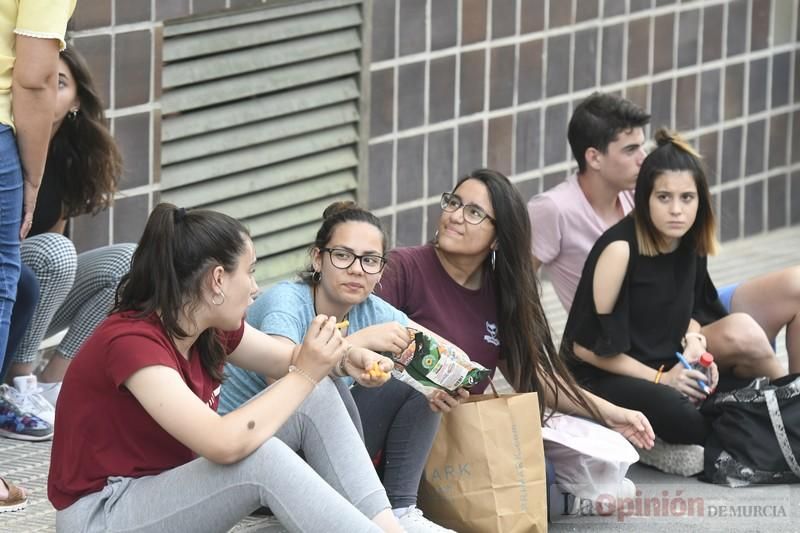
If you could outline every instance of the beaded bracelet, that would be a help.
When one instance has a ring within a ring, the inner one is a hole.
[[[664,365],[662,364],[659,369],[658,368],[657,374],[654,380],[654,383],[657,384],[659,383],[663,373]]]
[[[296,373],[312,383],[315,388],[318,384],[318,381],[313,378],[312,376],[302,369],[294,365],[290,365],[288,368],[288,373]]]

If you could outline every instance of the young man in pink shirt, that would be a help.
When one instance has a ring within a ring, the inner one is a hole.
[[[533,235],[532,250],[535,267],[542,266],[552,283],[565,309],[569,310],[587,256],[597,238],[626,215],[633,207],[633,190],[645,153],[643,147],[645,140],[643,129],[651,116],[631,102],[611,94],[593,93],[575,109],[568,128],[568,139],[579,168],[577,173],[555,188],[535,196],[528,203]],[[743,319],[736,328],[703,328],[702,335],[688,337],[686,343],[699,342],[705,346],[708,337],[712,338],[712,344],[724,350],[733,349],[748,351],[750,344],[763,342],[764,333],[771,341],[782,328],[786,327],[790,372],[800,372],[800,267],[793,267],[745,281],[737,285],[721,288],[719,292],[724,305],[732,313],[746,313],[756,320]]]

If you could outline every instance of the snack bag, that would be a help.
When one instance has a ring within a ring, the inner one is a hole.
[[[404,352],[394,359],[396,364],[392,374],[395,378],[406,383],[429,397],[437,390],[443,390],[452,394],[459,388],[468,389],[481,381],[489,375],[490,371],[478,363],[471,361],[463,351],[451,344],[445,344],[422,332],[409,329],[413,339]]]

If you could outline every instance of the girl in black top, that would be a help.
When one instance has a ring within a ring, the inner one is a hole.
[[[562,354],[569,361],[578,380],[595,393],[621,406],[642,411],[651,422],[657,435],[671,443],[703,444],[708,432],[708,423],[695,406],[707,397],[696,380],[705,378],[701,372],[684,368],[675,355],[679,351],[689,363],[696,362],[706,350],[712,351],[723,374],[723,389],[742,384],[737,379],[765,375],[774,378],[784,374],[765,336],[755,349],[715,352],[715,346],[708,346],[703,330],[711,326],[732,328],[752,318],[741,314],[727,316],[707,271],[707,256],[716,250],[716,225],[706,178],[699,155],[681,139],[660,129],[656,136],[658,146],[644,161],[637,180],[635,210],[600,237],[587,258],[562,340]],[[716,389],[719,378],[718,365],[712,364],[710,389]]]

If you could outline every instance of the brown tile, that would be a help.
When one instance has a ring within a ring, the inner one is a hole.
[[[700,18],[700,9],[681,12],[679,17],[678,42],[678,68],[683,67],[696,65],[698,60],[698,46]]]
[[[746,29],[749,4],[749,0],[733,0],[727,4],[728,13],[727,22],[727,47],[726,52],[728,57],[744,53],[746,50],[746,44],[747,34]]]
[[[143,104],[150,101],[150,75],[152,58],[151,41],[151,33],[148,29],[125,33],[120,33],[115,36],[115,99],[114,104],[115,108],[119,108]]]
[[[640,11],[651,9],[653,4],[653,0],[630,0],[630,12],[632,13]]]
[[[475,169],[484,167],[483,158],[483,123],[481,119],[473,122],[463,124],[458,127],[458,158],[457,179],[468,174]]]
[[[749,236],[763,232],[764,228],[764,181],[758,181],[747,185],[744,187],[744,237]]]
[[[549,0],[549,22],[548,26],[551,28],[566,26],[572,23],[572,2],[559,0]]]
[[[429,113],[428,117],[429,123],[436,123],[453,118],[455,114],[455,56],[448,56],[436,59],[430,61],[430,78]]]
[[[115,11],[114,9],[115,24],[123,24],[147,21],[151,20],[152,15],[150,2],[123,0],[115,0]]]
[[[700,126],[705,126],[717,123],[720,119],[719,105],[721,84],[721,71],[717,69],[701,72],[700,115]]]
[[[539,176],[532,178],[516,182],[515,185],[519,191],[524,201],[527,201],[534,196],[541,192],[542,180]],[[532,228],[532,231],[535,231],[539,228]]]
[[[72,45],[77,49],[86,60],[93,78],[95,86],[106,108],[110,107],[111,99],[110,95],[111,77],[111,35],[97,35],[95,36],[75,37],[72,41]]]
[[[754,122],[749,123],[747,127],[747,142],[745,154],[745,175],[749,176],[763,172],[765,168],[765,146],[764,146],[766,131],[766,120],[759,120]]]
[[[191,0],[159,0],[155,2],[156,10],[156,20],[162,21],[182,17],[189,16],[191,13]]]
[[[649,85],[645,84],[640,85],[626,87],[625,98],[633,102],[643,109],[648,109],[648,97]]]
[[[672,79],[666,79],[652,84],[651,106],[650,110],[651,114],[651,119],[650,123],[653,130],[662,127],[673,128],[672,115]]]
[[[372,61],[376,62],[390,59],[395,57],[395,16],[396,2],[393,0],[373,0],[372,21],[372,34],[371,38],[372,48]]]
[[[559,171],[551,173],[545,175],[542,180],[542,193],[553,188],[558,185],[564,181],[566,177],[566,173],[562,171]]]
[[[250,8],[263,5],[263,0],[229,0],[231,9],[235,9]]]
[[[425,76],[426,66],[424,60],[416,63],[401,65],[398,71],[398,130],[403,130],[419,126],[424,123],[424,106]]]
[[[226,4],[225,0],[192,0],[192,15],[198,15],[216,13],[226,10]]]
[[[602,30],[602,42],[601,81],[603,85],[617,82],[622,79],[623,63],[625,55],[623,50],[624,38],[624,25],[620,23],[612,26],[604,26]]]
[[[793,116],[793,122],[792,129],[793,133],[792,137],[791,158],[792,163],[800,162],[800,111],[795,111],[792,116]]]
[[[513,105],[514,88],[515,82],[514,76],[515,70],[515,48],[512,44],[508,46],[491,48],[490,77],[489,75],[490,93],[490,109],[494,110],[509,107]]]
[[[519,57],[518,86],[518,103],[524,103],[540,99],[542,95],[543,65],[543,41],[538,39],[520,44]]]
[[[513,170],[512,165],[512,153],[513,121],[512,114],[491,119],[488,124],[487,153],[487,164],[489,168],[496,170],[507,176],[511,175]]]
[[[702,25],[703,29],[703,43],[702,58],[703,62],[713,61],[722,57],[722,50],[723,8],[722,5],[716,5],[703,8],[703,21]]]
[[[423,196],[424,153],[425,135],[419,135],[409,138],[400,138],[397,142],[396,177],[397,175],[396,190],[397,202],[406,202],[418,199]]]
[[[581,90],[597,85],[596,71],[598,62],[598,52],[597,48],[598,34],[596,28],[590,28],[579,31],[574,34],[573,73],[573,91]]]
[[[400,56],[418,53],[424,51],[426,47],[426,0],[403,0],[399,5],[399,28],[398,43]]]
[[[69,25],[70,30],[83,30],[110,26],[112,9],[111,6],[111,0],[83,0],[77,3]]]
[[[800,102],[800,75],[795,75],[794,84],[794,103]],[[800,73],[800,53],[795,52],[794,70],[796,74]],[[797,25],[800,26],[800,24]]]
[[[152,145],[150,133],[150,113],[140,113],[135,115],[116,117],[114,121],[114,137],[118,142],[121,149],[124,161],[124,171],[120,185],[123,189],[148,185],[150,181],[150,152]]]
[[[750,114],[757,113],[766,109],[767,103],[768,62],[770,58],[764,58],[753,60],[750,64],[750,71],[748,76],[749,88],[749,104],[748,111]]]
[[[483,111],[484,107],[485,59],[485,54],[484,50],[474,50],[476,51],[461,53],[460,87],[460,115],[463,116]]]
[[[674,47],[673,43],[674,29],[674,14],[667,14],[655,18],[654,23],[654,48],[653,69],[655,73],[673,69],[673,55]]]
[[[428,205],[426,209],[427,213],[427,220],[426,231],[423,242],[431,242],[434,238],[438,227],[438,223],[442,213],[440,206],[438,202],[434,204]]]
[[[373,210],[388,206],[392,204],[392,183],[393,155],[393,141],[389,141],[369,146],[368,189],[369,196],[368,203],[368,207]]]
[[[681,77],[676,80],[675,101],[676,108],[675,111],[675,127],[681,131],[696,129],[697,114],[696,110],[697,94],[697,76],[693,74]]]
[[[371,84],[370,105],[370,136],[375,137],[389,133],[393,131],[393,109],[394,87],[394,68],[388,68],[371,72],[370,79]]]
[[[458,4],[457,0],[441,0],[430,3],[431,15],[431,50],[437,50],[452,47],[457,44],[458,34],[457,8]]]
[[[787,225],[787,212],[786,208],[787,190],[787,174],[774,175],[767,180],[767,224],[770,231]]]
[[[450,129],[428,133],[428,160],[427,164],[428,172],[428,186],[427,197],[437,196],[444,192],[450,191],[455,182],[454,177],[454,167],[453,163],[454,151],[454,131]]]
[[[120,198],[114,203],[114,230],[113,241],[116,243],[131,242],[136,243],[140,239],[148,217],[149,211],[149,203],[147,194]]]
[[[546,108],[545,113],[545,127],[544,129],[547,133],[544,140],[544,163],[546,166],[563,162],[567,160],[567,126],[569,118],[568,115],[568,104],[563,104],[551,105]]]
[[[739,188],[722,191],[721,196],[720,223],[720,235],[722,241],[726,241],[736,239],[740,237],[739,224],[740,226],[740,192]]]
[[[575,16],[576,22],[580,22],[592,19],[597,18],[599,14],[598,0],[581,0],[580,2],[576,2],[576,11]]]
[[[516,136],[515,173],[521,173],[540,168],[540,158],[541,136],[540,129],[541,113],[539,109],[534,109],[526,111],[522,111],[517,114]]]
[[[727,66],[725,73],[725,96],[724,100],[725,118],[729,120],[742,116],[744,109],[744,64],[740,63]]]
[[[492,5],[492,38],[498,38],[510,36],[516,34],[516,0],[493,0]]]
[[[714,131],[704,134],[699,137],[698,147],[703,159],[708,176],[709,184],[713,186],[719,183],[718,148],[718,136],[717,132]]]
[[[160,110],[153,110],[151,119],[153,126],[153,131],[151,149],[153,155],[152,160],[152,167],[150,172],[151,176],[151,183],[161,183],[161,160],[162,154],[161,150],[162,122]]]
[[[415,246],[421,244],[422,240],[422,233],[423,209],[420,207],[416,207],[397,212],[397,235],[396,246]]]
[[[544,30],[545,12],[545,0],[520,0],[520,14],[521,32],[523,34],[536,32]]]
[[[774,115],[770,118],[770,125],[768,151],[769,151],[768,167],[770,170],[786,166],[788,161],[787,146],[787,140],[789,133],[788,129],[789,125],[789,113]]]
[[[668,5],[673,4],[677,2],[677,0],[656,0],[656,7],[660,7],[664,5]]]
[[[162,93],[163,77],[162,79],[163,69],[163,25],[159,25],[154,26],[152,35],[153,41],[153,100],[157,101],[161,99]]]
[[[790,189],[791,193],[790,206],[790,224],[794,225],[796,224],[800,224],[800,170],[792,172],[791,176]]]
[[[631,79],[646,75],[649,71],[649,53],[650,31],[650,18],[640,18],[630,22],[628,29],[628,46],[627,59],[628,63],[627,78]]]
[[[603,17],[606,18],[619,15],[623,15],[625,12],[625,0],[604,0],[603,5]]]
[[[381,225],[385,232],[388,238],[389,245],[394,248],[395,244],[395,237],[393,227],[395,216],[393,215],[387,215],[379,217]]]
[[[482,41],[486,39],[487,15],[487,0],[462,0],[462,44],[468,44]]]
[[[742,152],[742,126],[736,126],[726,129],[723,133],[721,179],[723,183],[738,180],[742,177],[741,174],[740,155]]]
[[[547,39],[547,62],[546,85],[546,93],[548,97],[566,93],[569,89],[570,65],[570,34],[552,36]]]
[[[94,249],[99,247],[108,245],[110,242],[110,214],[108,209],[95,215],[84,215],[72,218],[70,224],[70,237],[74,244],[78,253]]]
[[[791,86],[790,74],[791,64],[791,52],[786,52],[772,55],[772,88],[771,107],[775,108],[783,106],[789,103]],[[795,77],[800,77],[800,72],[795,72]]]
[[[771,0],[752,0],[751,9],[752,7],[751,28],[751,50],[759,50],[765,48],[769,45],[770,33]]]

